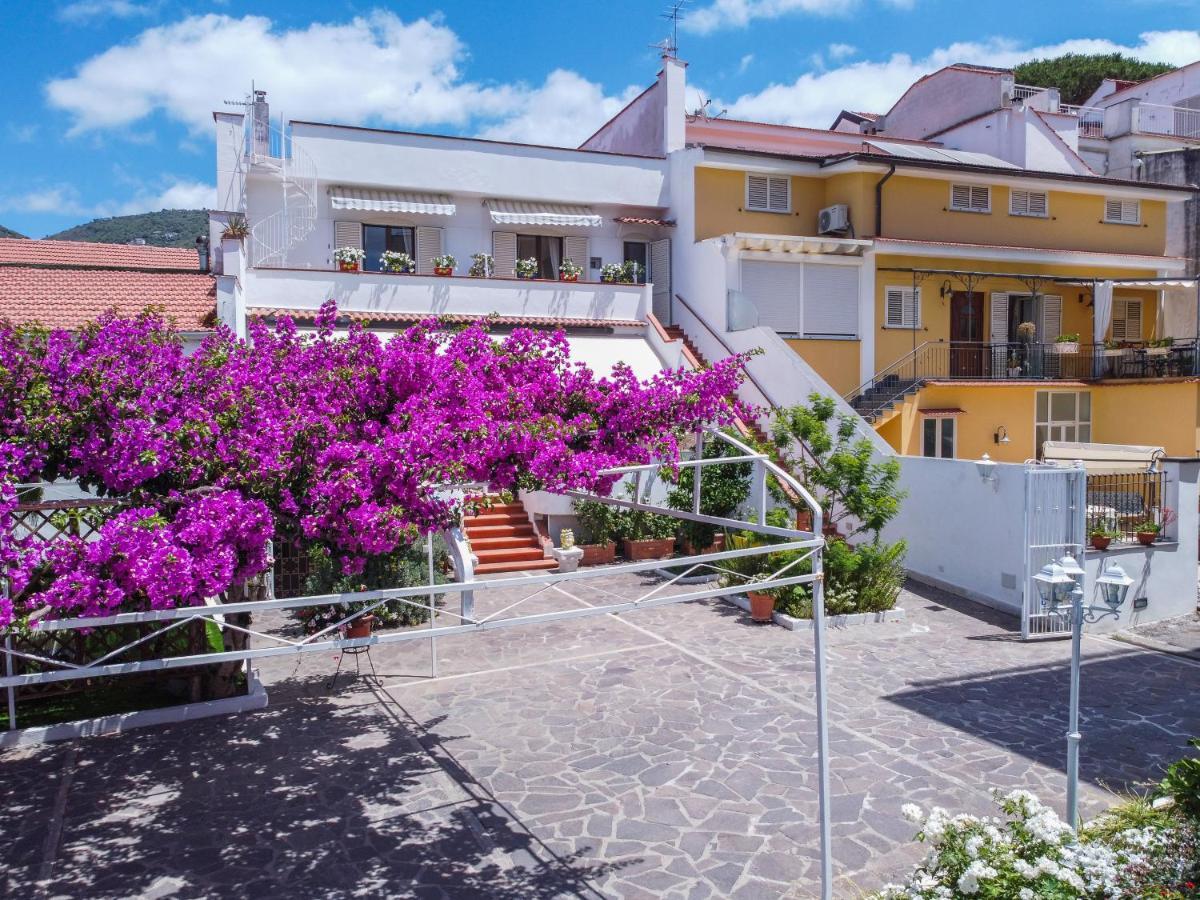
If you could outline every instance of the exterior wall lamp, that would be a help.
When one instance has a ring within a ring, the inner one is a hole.
[[[1008,444],[1011,442],[1005,425],[999,425],[994,435],[994,441],[997,445]]]
[[[1115,611],[1123,605],[1130,587],[1133,583],[1134,579],[1128,576],[1120,565],[1110,560],[1096,581],[1100,586],[1105,603]]]
[[[977,470],[982,480],[987,481],[994,480],[996,463],[990,457],[987,453],[984,453],[980,459],[976,463]]]

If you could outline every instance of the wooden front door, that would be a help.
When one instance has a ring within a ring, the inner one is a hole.
[[[982,377],[986,374],[987,348],[983,345],[984,333],[983,294],[957,291],[952,294],[950,314],[950,375],[960,377]]]

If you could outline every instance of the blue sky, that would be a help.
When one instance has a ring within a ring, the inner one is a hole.
[[[658,54],[649,45],[667,34],[663,0],[559,3],[440,2],[241,2],[237,0],[67,0],[32,3],[3,0],[6,27],[0,33],[8,100],[0,127],[0,223],[36,237],[96,216],[209,204],[214,181],[211,110],[245,94],[252,78],[268,90],[273,109],[294,117],[574,145],[654,78]],[[1177,64],[1200,59],[1200,4],[1189,0],[969,3],[958,0],[690,0],[678,40],[692,88],[735,116],[826,127],[840,107],[883,112],[914,78],[954,60],[1003,65],[1068,50],[1124,52]]]

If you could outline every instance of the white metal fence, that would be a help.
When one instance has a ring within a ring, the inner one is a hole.
[[[1029,464],[1025,474],[1025,557],[1021,625],[1023,638],[1070,633],[1070,622],[1066,616],[1042,608],[1035,577],[1043,566],[1068,554],[1081,562],[1085,551],[1086,501],[1086,472],[1082,465],[1060,466]]]
[[[1191,138],[1200,138],[1200,109],[1145,103],[1139,103],[1135,110],[1136,120],[1135,131],[1146,133]]]

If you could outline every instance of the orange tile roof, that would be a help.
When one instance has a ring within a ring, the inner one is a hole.
[[[594,327],[643,328],[647,325],[645,321],[549,316],[489,316],[485,314],[446,314],[407,312],[360,311],[339,311],[339,316],[355,320],[374,322],[414,323],[434,318],[447,322],[469,324],[484,320],[498,326],[553,327]],[[274,317],[287,316],[299,321],[309,321],[315,318],[317,310],[276,307],[255,307],[247,310],[247,315],[261,317]]]
[[[215,316],[215,282],[212,276],[198,272],[189,273],[93,269],[72,269],[0,264],[0,319],[18,323],[37,323],[50,328],[75,329],[113,308],[121,315],[135,315],[149,306],[157,307],[182,330],[211,329]],[[24,243],[43,243],[36,241],[20,241]]]
[[[199,256],[194,249],[54,240],[0,238],[0,265],[21,264],[75,268],[152,269],[199,271]]]

